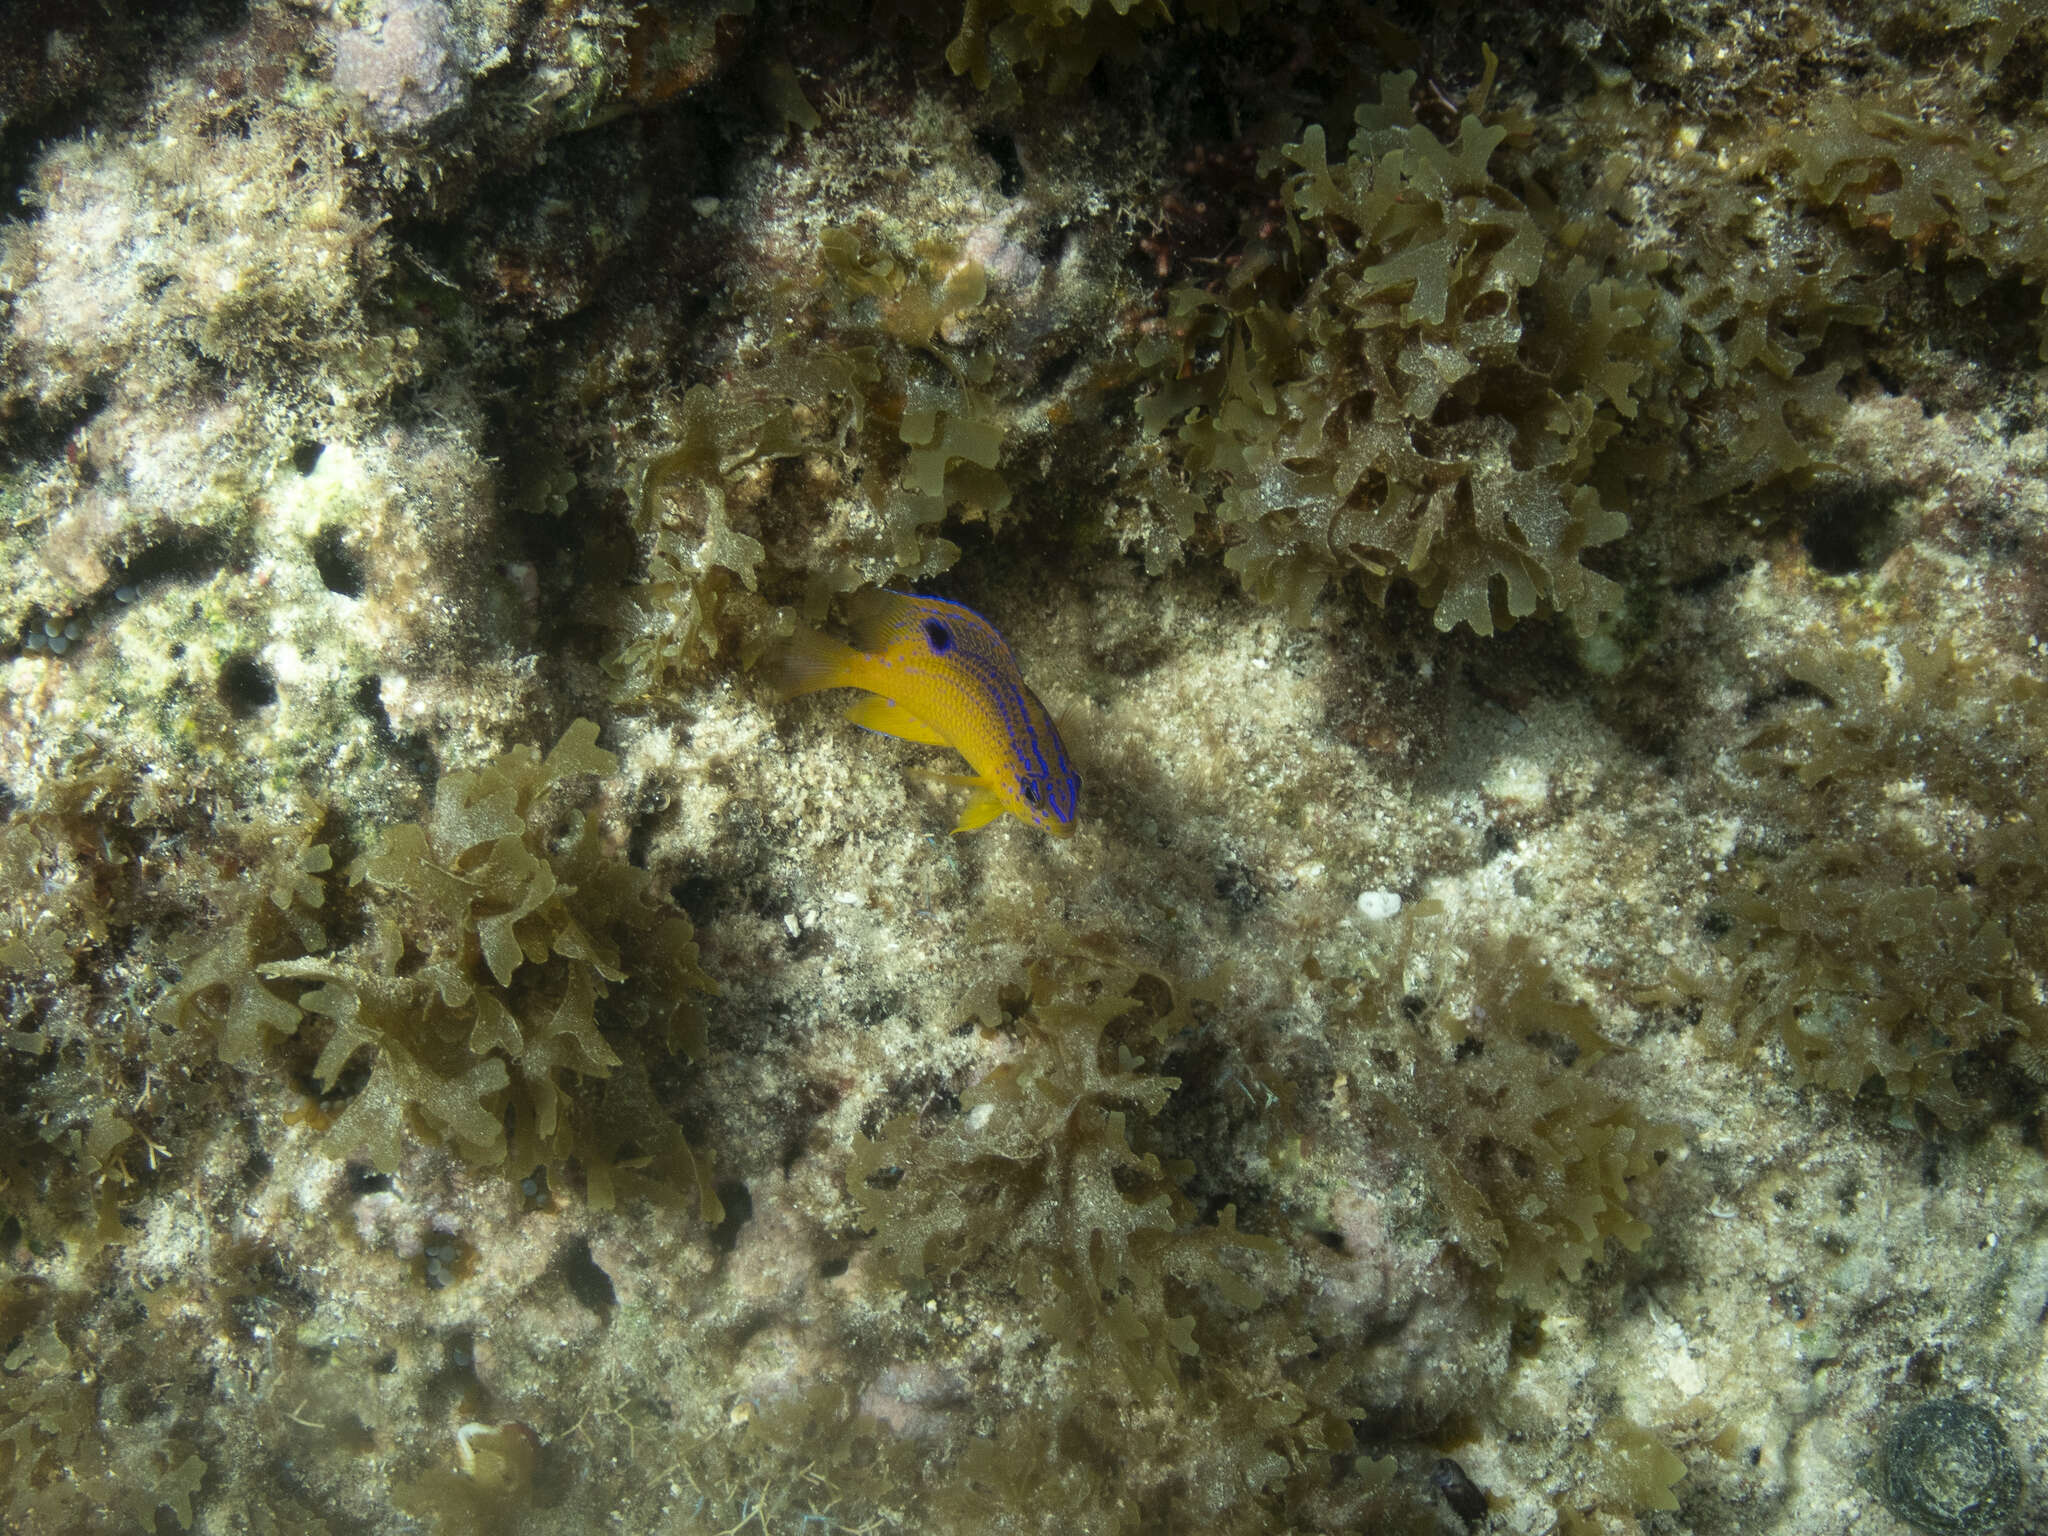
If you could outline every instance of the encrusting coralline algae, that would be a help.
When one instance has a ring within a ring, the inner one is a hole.
[[[1418,7],[1020,0],[850,8],[787,2],[209,1],[17,8],[0,48],[0,1526],[25,1531],[1031,1532],[1980,1533],[2041,1523],[2044,1080],[2044,283],[2047,16],[2032,1]],[[777,697],[772,659],[803,626],[839,634],[875,587],[960,602],[999,629],[1087,788],[1066,840],[1009,817],[960,836],[929,746],[848,731],[832,706]]]
[[[452,40],[454,18],[442,0],[399,0],[358,6],[355,17],[341,18],[332,40],[332,83],[338,92],[358,98],[371,126],[383,134],[420,136],[432,131],[436,123],[461,110],[469,95],[469,75]]]

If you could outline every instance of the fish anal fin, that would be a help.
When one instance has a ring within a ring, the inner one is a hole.
[[[921,744],[947,746],[951,744],[927,723],[894,701],[878,695],[869,695],[860,699],[847,709],[846,718],[854,724],[870,731]]]
[[[1005,807],[1000,797],[991,789],[984,787],[977,790],[964,807],[952,832],[958,834],[978,830],[1004,814]]]

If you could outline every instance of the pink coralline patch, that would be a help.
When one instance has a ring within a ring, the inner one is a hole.
[[[820,1265],[815,1231],[773,1187],[755,1190],[753,1218],[741,1227],[729,1269],[745,1303],[775,1311],[785,1311],[797,1305]]]
[[[390,1190],[380,1190],[358,1197],[352,1207],[356,1235],[366,1248],[375,1249],[387,1247],[399,1257],[409,1259],[417,1256],[421,1247],[421,1239],[413,1213],[398,1194]]]
[[[207,509],[222,505],[215,486],[236,472],[247,417],[239,402],[194,400],[183,406],[164,399],[143,403],[124,400],[95,416],[81,450],[94,470],[50,524],[40,552],[45,568],[82,594],[99,590],[110,582],[109,560],[130,557],[138,546],[180,520],[188,527],[202,522]]]
[[[342,31],[334,41],[334,85],[358,98],[371,125],[388,134],[423,135],[468,102],[467,74],[450,45],[448,8],[438,0],[392,0],[371,10],[360,24]]]
[[[1334,1196],[1329,1210],[1335,1232],[1342,1240],[1342,1250],[1323,1253],[1318,1264],[1317,1307],[1341,1315],[1349,1326],[1403,1312],[1413,1305],[1422,1284],[1414,1266],[1418,1256],[1399,1247],[1391,1237],[1387,1201],[1370,1190],[1353,1187]]]
[[[777,1404],[801,1396],[817,1383],[838,1378],[845,1364],[837,1352],[820,1346],[813,1331],[779,1326],[764,1327],[747,1338],[725,1376],[731,1392],[730,1417],[740,1423]]]
[[[981,263],[990,287],[1008,289],[1020,295],[1035,288],[1044,276],[1044,264],[1016,235],[1011,227],[1012,219],[990,219],[970,229],[962,244],[962,257]]]
[[[967,1401],[967,1385],[956,1373],[922,1362],[887,1366],[860,1395],[858,1412],[882,1422],[899,1435],[930,1436],[944,1429],[951,1410]]]

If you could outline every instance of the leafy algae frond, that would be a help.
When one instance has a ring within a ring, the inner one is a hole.
[[[713,988],[698,966],[691,924],[677,909],[649,897],[650,876],[611,855],[594,812],[570,812],[560,831],[561,787],[575,776],[615,774],[617,758],[596,746],[597,727],[581,720],[547,754],[517,746],[482,769],[443,775],[426,820],[389,827],[347,870],[349,892],[360,905],[366,936],[340,951],[267,959],[279,920],[299,902],[318,909],[325,848],[287,859],[289,901],[257,902],[189,971],[166,1005],[173,1022],[200,1021],[219,1031],[221,1055],[241,1066],[257,1065],[267,1033],[293,1033],[308,1012],[329,1025],[311,1076],[332,1091],[360,1053],[369,1053],[368,1077],[346,1100],[327,1135],[334,1155],[364,1154],[383,1173],[397,1168],[411,1125],[482,1164],[506,1161],[518,1171],[578,1156],[595,1205],[610,1204],[620,1151],[631,1143],[663,1178],[714,1203],[682,1137],[635,1092],[648,1044],[701,1057],[704,1046],[698,996]]]

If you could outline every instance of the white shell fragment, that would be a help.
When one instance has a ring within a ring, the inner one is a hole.
[[[1397,892],[1378,890],[1361,891],[1355,903],[1359,914],[1368,921],[1375,922],[1386,921],[1398,915],[1402,906],[1402,898]]]

